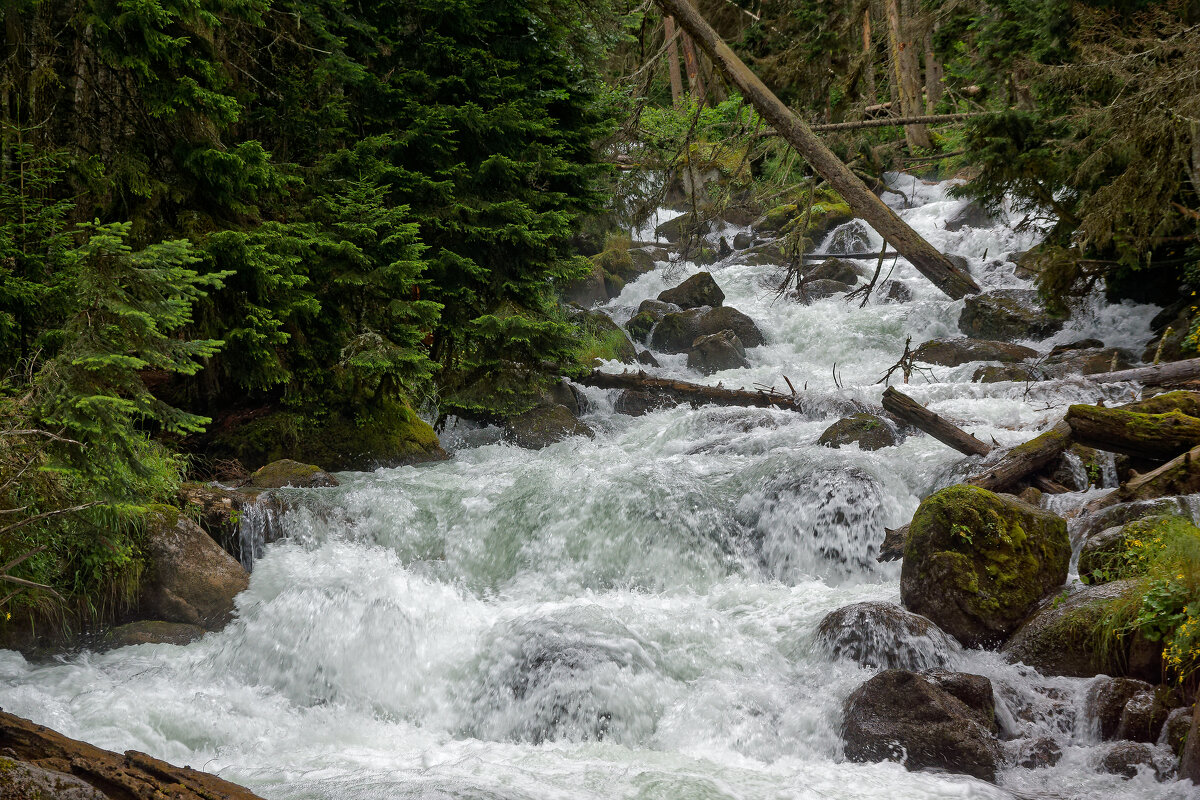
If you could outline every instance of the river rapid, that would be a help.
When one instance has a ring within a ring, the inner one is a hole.
[[[923,496],[968,474],[971,462],[926,435],[875,452],[818,447],[820,432],[859,402],[878,404],[881,376],[901,355],[905,341],[957,335],[959,309],[902,260],[892,274],[913,289],[910,303],[847,304],[839,295],[807,306],[777,298],[765,284],[777,267],[744,265],[736,254],[709,268],[732,305],[757,321],[768,343],[746,351],[752,367],[703,378],[679,355],[658,354],[661,374],[731,386],[806,387],[804,413],[750,408],[679,407],[634,418],[613,413],[614,393],[588,388],[586,421],[597,433],[529,452],[501,442],[496,430],[455,426],[443,438],[454,457],[445,463],[340,475],[342,487],[292,492],[300,505],[283,520],[288,537],[265,547],[229,627],[188,646],[142,645],[37,664],[0,650],[0,707],[118,752],[133,748],[243,784],[270,800],[421,798],[488,800],[991,798],[1023,797],[1179,799],[1198,796],[1191,783],[1158,783],[1146,771],[1130,781],[1096,770],[1107,748],[1082,715],[1089,679],[1046,678],[985,651],[946,652],[952,668],[991,677],[1009,751],[1041,735],[1057,739],[1065,755],[1052,769],[1004,768],[996,786],[963,776],[907,771],[896,763],[858,764],[843,760],[839,732],[843,701],[873,671],[828,657],[813,637],[819,620],[838,607],[864,600],[899,601],[899,565],[875,562],[883,527],[907,523]],[[1081,382],[971,384],[974,363],[917,377],[904,391],[987,440],[1009,445],[1026,440],[1071,403],[1130,398],[1130,387],[1094,387]],[[897,175],[884,199],[937,248],[966,257],[984,289],[1024,286],[1007,257],[1036,243],[1037,230],[1019,231],[1015,215],[985,229],[943,230],[964,202],[948,196],[948,186]],[[1089,337],[1141,350],[1155,307],[1088,302],[1077,309],[1066,330],[1036,348]],[[701,268],[661,263],[603,308],[623,323],[640,304]],[[824,249],[879,249],[878,235],[854,221],[831,233]]]

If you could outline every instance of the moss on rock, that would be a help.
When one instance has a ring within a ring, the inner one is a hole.
[[[1064,520],[1012,497],[1002,496],[977,487],[958,485],[939,491],[925,500],[913,517],[906,545],[901,580],[901,596],[906,608],[929,618],[966,646],[996,646],[1010,635],[1048,592],[1065,582],[1071,551]]]

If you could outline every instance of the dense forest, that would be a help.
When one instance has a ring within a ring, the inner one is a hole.
[[[32,606],[56,619],[102,619],[129,601],[140,572],[139,530],[148,508],[173,501],[183,479],[235,479],[273,459],[292,457],[340,470],[439,458],[433,425],[452,417],[498,422],[525,410],[562,375],[576,375],[620,345],[565,303],[584,284],[619,293],[628,266],[629,228],[663,202],[706,217],[774,215],[800,252],[823,217],[846,212],[843,202],[770,127],[702,50],[653,4],[608,0],[68,0],[6,0],[0,67],[0,360],[4,369],[0,485],[10,517],[0,549],[11,583],[9,610]],[[1051,312],[1102,286],[1110,298],[1163,304],[1179,317],[1170,345],[1179,355],[1195,353],[1199,320],[1190,304],[1200,252],[1200,4],[1191,0],[701,0],[695,6],[761,79],[821,136],[851,171],[875,187],[889,169],[968,179],[959,190],[989,211],[1008,199],[1049,235],[1022,259]],[[647,175],[674,175],[647,191]]]

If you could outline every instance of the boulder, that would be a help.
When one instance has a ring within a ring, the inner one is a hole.
[[[1001,651],[1010,662],[1024,662],[1043,674],[1076,677],[1090,677],[1101,674],[1133,677],[1156,683],[1162,678],[1162,645],[1145,639],[1140,633],[1124,638],[1098,636],[1100,624],[1111,605],[1136,589],[1136,580],[1125,579],[1094,586],[1080,587],[1045,604],[1026,620]]]
[[[1134,577],[1139,571],[1128,555],[1129,543],[1133,541],[1151,541],[1160,536],[1180,537],[1193,536],[1200,545],[1200,531],[1187,516],[1166,514],[1143,517],[1129,522],[1122,526],[1108,528],[1090,535],[1082,545],[1078,562],[1078,571],[1084,583],[1098,583],[1119,578]]]
[[[1159,362],[1169,362],[1194,357],[1194,352],[1184,352],[1183,346],[1190,330],[1191,310],[1194,298],[1186,297],[1177,303],[1167,307],[1150,322],[1154,337],[1147,345],[1142,354],[1142,360],[1148,363],[1154,362],[1157,358]]]
[[[829,613],[817,627],[816,644],[832,658],[846,659],[872,669],[926,670],[947,667],[950,655],[958,649],[957,644],[926,618],[907,611],[896,604],[883,602],[859,602]]]
[[[1131,368],[1137,361],[1136,355],[1129,351],[1117,348],[1070,349],[1049,356],[1039,365],[1044,373],[1052,377],[1067,377],[1073,375],[1090,375]]]
[[[1018,364],[1005,364],[1000,366],[995,365],[983,366],[976,370],[972,377],[973,382],[981,383],[1004,382],[1028,382],[1042,379],[1042,374],[1039,369],[1030,365]]]
[[[269,489],[289,487],[302,488],[334,487],[339,485],[337,478],[314,465],[306,464],[290,459],[281,459],[268,464],[255,471],[250,477],[248,486],[255,489]]]
[[[1012,634],[1045,595],[1065,582],[1071,551],[1064,520],[1012,497],[999,495],[974,486],[958,485],[941,490],[924,500],[913,517],[905,549],[901,579],[901,597],[906,608],[927,617],[966,646],[997,646]]]
[[[898,438],[894,429],[886,420],[874,414],[863,412],[837,421],[823,432],[817,441],[819,445],[836,448],[856,442],[862,450],[871,451],[898,444]]]
[[[668,314],[682,311],[678,306],[658,300],[648,299],[642,302],[634,316],[624,325],[634,341],[645,342],[649,341],[652,329]]]
[[[147,517],[144,550],[149,564],[142,580],[138,605],[138,618],[195,625],[208,630],[218,630],[231,619],[236,595],[248,587],[249,577],[245,569],[194,522],[172,507],[156,505]]]
[[[1052,767],[1060,761],[1063,755],[1061,747],[1052,737],[1041,737],[1020,747],[1016,760],[1017,766],[1027,769],[1036,769]]]
[[[73,739],[9,713],[0,713],[0,798],[16,800],[37,800],[42,797],[58,800],[146,800],[157,798],[176,800],[260,800],[256,794],[213,775],[186,767],[181,768],[134,750],[119,754]],[[27,791],[16,788],[14,777],[32,788]],[[48,788],[45,794],[33,793]]]
[[[1129,778],[1136,777],[1140,768],[1148,768],[1158,774],[1151,748],[1148,744],[1122,741],[1112,746],[1101,762],[1100,766],[1103,771]]]
[[[832,258],[822,262],[805,270],[804,275],[805,282],[823,280],[829,280],[853,286],[859,281],[860,275],[854,264],[840,259]]]
[[[956,232],[966,228],[977,228],[984,229],[993,228],[1002,221],[1002,215],[995,214],[974,201],[968,201],[946,221],[944,230],[952,232]]]
[[[599,358],[611,358],[625,364],[633,364],[636,359],[636,348],[625,331],[621,329],[609,315],[600,310],[589,310],[568,306],[565,310],[569,320],[579,326],[597,342],[601,344]]]
[[[1175,755],[1181,756],[1188,737],[1193,720],[1193,710],[1191,706],[1176,708],[1170,711],[1164,724],[1165,734],[1164,738],[1166,744]]]
[[[576,418],[567,407],[557,404],[546,404],[537,406],[521,414],[508,418],[505,423],[505,437],[518,446],[527,449],[541,449],[566,438],[579,435],[593,437],[594,433],[591,428]]]
[[[749,232],[740,232],[733,237],[733,248],[736,250],[745,250],[751,247],[755,243],[755,238],[753,234]]]
[[[246,492],[228,489],[218,485],[208,485],[188,482],[182,485],[177,496],[177,504],[189,514],[197,517],[202,528],[230,554],[238,559],[240,546],[239,539],[241,520],[246,508],[253,504],[261,493],[257,491]]]
[[[909,524],[897,528],[884,528],[885,534],[884,539],[880,547],[880,553],[878,557],[879,562],[895,561],[902,559],[909,529]]]
[[[1000,290],[993,292],[968,296],[959,319],[959,329],[969,337],[992,340],[1011,341],[1048,338],[1062,329],[1065,319],[1052,316],[1039,304],[1036,292],[1032,290]]]
[[[629,255],[635,269],[639,274],[643,274],[656,268],[659,262],[671,262],[671,252],[664,248],[652,245],[629,249]]]
[[[602,303],[610,299],[603,268],[598,264],[593,262],[589,273],[561,286],[559,293],[564,302],[577,304],[584,307],[589,307],[598,303]]]
[[[685,238],[704,235],[708,230],[709,224],[692,212],[687,212],[657,226],[655,230],[656,237],[672,244],[676,244]]]
[[[1149,743],[1157,743],[1172,708],[1170,692],[1163,687],[1143,689],[1129,698],[1121,712],[1119,723],[1115,735],[1117,739]]]
[[[1013,363],[1037,356],[1037,352],[1031,348],[999,341],[966,338],[964,339],[937,339],[928,341],[919,346],[913,357],[917,361],[945,366],[954,366],[977,361],[994,361],[1004,363]]]
[[[1098,678],[1089,689],[1085,705],[1087,716],[1096,722],[1102,740],[1122,739],[1127,737],[1118,735],[1124,710],[1131,699],[1143,693],[1153,694],[1153,687],[1146,682],[1125,677],[1105,677]]]
[[[853,285],[834,280],[822,279],[815,280],[805,280],[796,294],[796,298],[809,303],[852,290]]]
[[[684,353],[691,349],[692,343],[699,337],[721,332],[728,329],[734,332],[744,347],[754,347],[763,344],[763,336],[753,321],[749,317],[733,308],[725,306],[718,308],[701,308],[666,314],[654,329],[651,338],[652,349],[669,353]]]
[[[675,305],[684,310],[703,307],[703,306],[720,307],[724,299],[723,293],[709,272],[703,271],[693,275],[674,288],[666,290],[660,293],[657,298],[660,302]]]
[[[1179,775],[1180,779],[1189,779],[1194,783],[1200,786],[1200,702],[1193,706],[1192,721],[1180,762]]]
[[[641,416],[656,410],[673,407],[678,404],[673,398],[645,391],[629,390],[622,390],[614,403],[614,412],[632,416]]]
[[[754,266],[771,265],[784,265],[788,260],[783,251],[779,240],[774,240],[755,245],[741,255],[739,260],[743,263]]]
[[[914,296],[912,290],[907,284],[902,281],[896,280],[889,280],[880,289],[880,294],[884,303],[904,303],[911,302]]]
[[[637,362],[645,366],[660,367],[659,363],[652,353],[648,350],[643,349],[638,352],[637,358]]]
[[[1081,519],[1075,533],[1076,539],[1085,541],[1096,533],[1109,528],[1122,526],[1139,518],[1161,515],[1190,515],[1189,507],[1184,497],[1163,497],[1146,500],[1138,500],[1116,504],[1094,511]]]
[[[990,681],[981,676],[956,673],[918,674],[910,671],[889,669],[871,678],[852,693],[845,703],[842,734],[845,742],[845,755],[850,761],[868,762],[888,760],[901,761],[908,770],[941,769],[994,782],[1001,757],[994,714],[994,702]]]
[[[717,333],[699,337],[694,341],[687,355],[687,367],[709,375],[725,370],[745,368],[749,367],[741,341],[732,330],[725,330]]]
[[[200,638],[206,633],[205,629],[197,625],[157,620],[141,620],[113,628],[106,633],[102,642],[104,648],[110,649],[141,644],[162,644],[185,645]]]

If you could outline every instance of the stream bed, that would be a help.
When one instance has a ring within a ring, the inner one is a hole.
[[[283,519],[288,538],[266,546],[229,627],[188,646],[142,645],[37,664],[0,650],[0,707],[108,749],[134,749],[221,775],[270,799],[643,800],[941,798],[1195,798],[1191,783],[1159,783],[1146,771],[1129,780],[1096,769],[1106,749],[1082,714],[1089,679],[1046,678],[985,651],[946,652],[951,668],[988,676],[995,685],[999,721],[1011,753],[1038,736],[1056,739],[1064,756],[1051,768],[1006,767],[994,785],[963,776],[906,771],[899,763],[849,764],[841,754],[841,704],[873,671],[828,657],[813,637],[823,616],[852,602],[899,599],[899,564],[875,561],[884,528],[906,524],[923,496],[971,471],[960,455],[924,434],[874,452],[817,446],[821,432],[860,403],[878,405],[883,374],[912,342],[956,335],[961,302],[950,301],[902,260],[891,275],[913,290],[908,303],[848,304],[839,296],[806,305],[777,298],[767,283],[778,267],[745,265],[737,252],[709,269],[731,305],[755,319],[768,343],[746,351],[751,367],[703,377],[686,367],[686,356],[657,354],[662,375],[731,386],[786,388],[784,375],[806,396],[803,413],[752,408],[680,407],[634,417],[613,413],[614,392],[588,388],[585,422],[597,432],[532,452],[503,443],[495,429],[453,426],[443,438],[454,458],[444,463],[340,475],[340,488],[296,491],[299,507]],[[1062,414],[1067,403],[1130,399],[1130,388],[1072,382],[971,384],[977,363],[915,376],[905,392],[989,442],[1017,444]],[[965,203],[948,195],[949,186],[895,175],[886,200],[937,248],[965,257],[984,290],[1025,287],[1007,257],[1036,243],[1037,231],[1017,229],[1018,217],[950,233],[944,225]],[[1065,329],[1036,349],[1090,337],[1141,351],[1155,307],[1091,302],[1078,308]],[[691,264],[659,265],[602,308],[622,324],[647,299],[702,268]],[[823,249],[879,250],[881,239],[859,221],[832,231]]]

